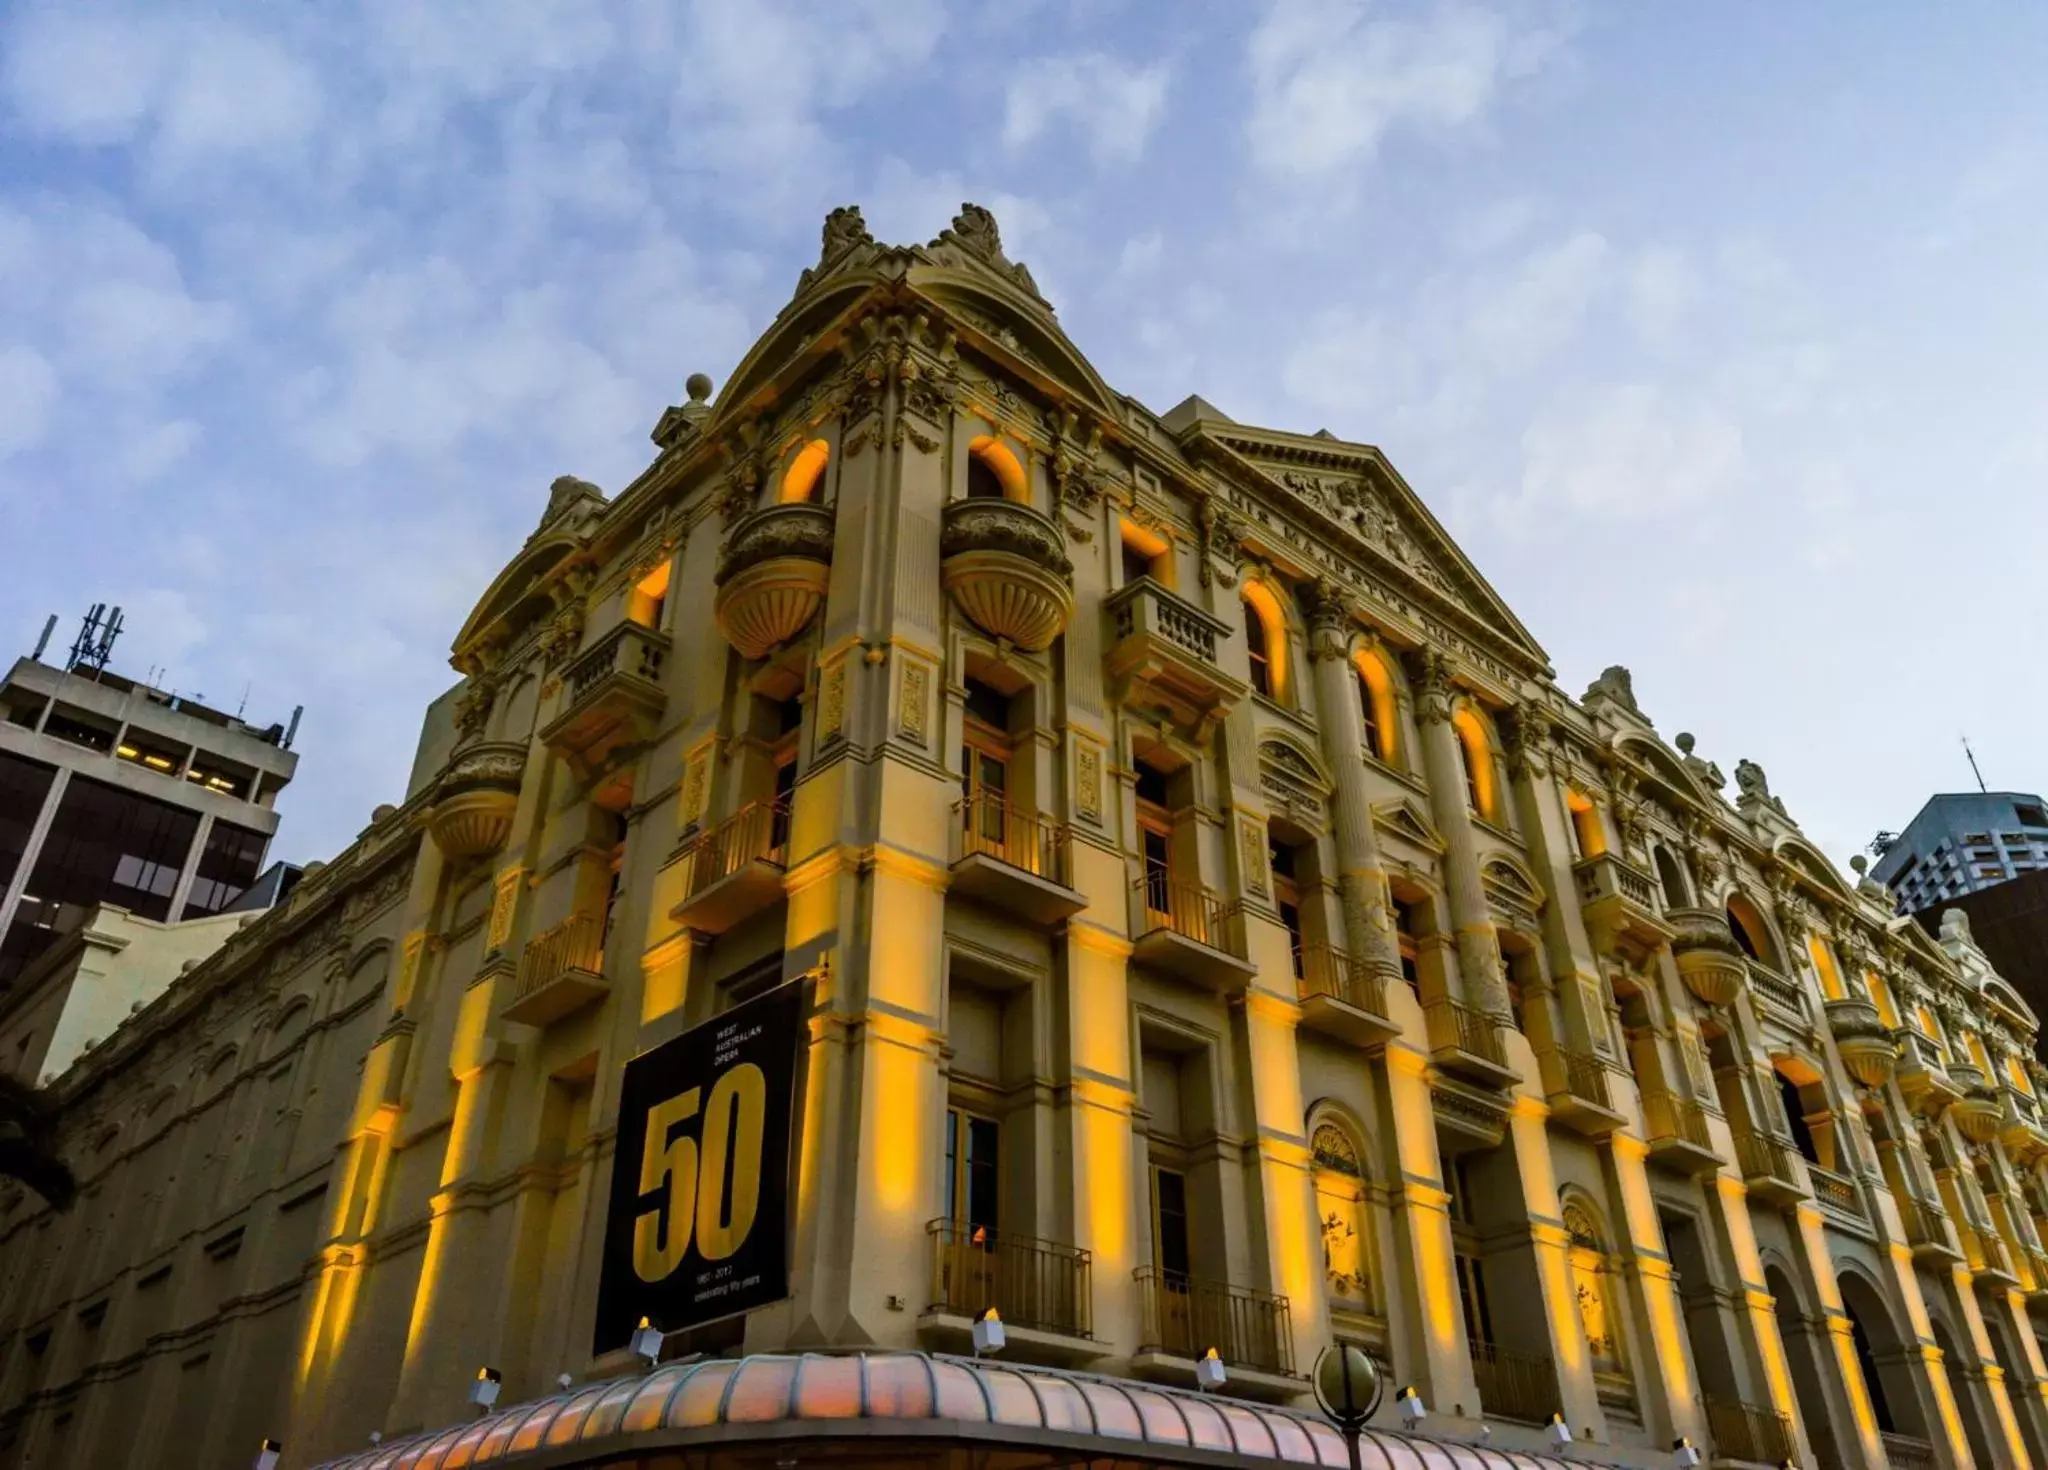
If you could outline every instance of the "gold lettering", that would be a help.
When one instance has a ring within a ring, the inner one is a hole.
[[[715,1084],[707,1108],[704,1128],[703,1185],[698,1194],[698,1249],[707,1262],[727,1259],[745,1242],[759,1209],[766,1096],[766,1079],[758,1066],[746,1062],[729,1070]],[[725,1197],[724,1181],[729,1145],[732,1149],[733,1179],[730,1200]]]
[[[640,1214],[634,1223],[633,1262],[636,1275],[649,1283],[664,1280],[676,1270],[687,1253],[696,1210],[698,1189],[698,1148],[695,1140],[686,1136],[669,1137],[672,1130],[696,1116],[702,1090],[694,1087],[649,1109],[639,1184],[641,1197],[666,1187],[666,1231],[662,1229],[664,1209],[659,1205]]]

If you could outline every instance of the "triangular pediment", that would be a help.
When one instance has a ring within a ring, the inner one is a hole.
[[[1356,553],[1390,582],[1481,630],[1497,651],[1511,655],[1530,672],[1548,673],[1548,656],[1378,448],[1314,435],[1301,435],[1235,424],[1204,403],[1205,412],[1188,414],[1180,438],[1190,453],[1200,444],[1240,473],[1254,476],[1268,495]]]
[[[1389,835],[1406,839],[1439,856],[1446,848],[1424,810],[1415,802],[1405,797],[1374,805],[1373,812],[1375,826]]]

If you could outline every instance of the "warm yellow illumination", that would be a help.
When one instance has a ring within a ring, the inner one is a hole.
[[[2032,1096],[2034,1090],[2024,1065],[2016,1053],[2007,1057],[2007,1071],[2013,1085],[2022,1092]]]
[[[1566,793],[1567,806],[1576,836],[1581,858],[1601,857],[1608,849],[1604,828],[1597,810],[1590,799],[1576,790],[1568,789]]]
[[[1488,737],[1484,725],[1469,705],[1461,704],[1451,717],[1458,736],[1471,783],[1474,809],[1483,820],[1497,821],[1495,782]]]
[[[1257,618],[1264,637],[1268,693],[1274,700],[1284,700],[1288,694],[1287,640],[1286,619],[1280,603],[1270,586],[1258,579],[1247,579],[1243,586],[1243,597],[1249,614]]]
[[[1030,500],[1029,483],[1023,467],[1013,450],[992,436],[982,435],[971,438],[968,445],[969,453],[982,462],[996,477],[1007,499],[1028,504]]]
[[[777,500],[783,504],[808,502],[816,499],[822,475],[830,458],[830,445],[823,438],[808,442],[796,455],[785,474]]]
[[[663,609],[670,589],[672,561],[663,561],[658,567],[635,584],[628,596],[627,616],[630,620],[648,627],[659,628]]]
[[[1372,753],[1382,761],[1391,764],[1395,761],[1397,749],[1397,700],[1393,684],[1385,663],[1378,654],[1361,650],[1353,660],[1370,702],[1375,736]]]
[[[1888,1028],[1897,1028],[1900,1023],[1899,1015],[1889,987],[1882,977],[1875,970],[1867,970],[1865,977],[1870,996],[1878,1011],[1881,1022]]]
[[[1808,937],[1809,956],[1818,977],[1825,1000],[1839,1000],[1845,998],[1847,993],[1830,945],[1821,935],[1810,933]]]

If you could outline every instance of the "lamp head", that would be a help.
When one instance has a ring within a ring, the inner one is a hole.
[[[628,1340],[632,1352],[643,1359],[651,1366],[659,1361],[665,1334],[644,1315]]]
[[[1427,1416],[1426,1407],[1415,1386],[1409,1385],[1401,1390],[1397,1398],[1397,1407],[1405,1426],[1412,1429],[1421,1423]]]
[[[488,1409],[497,1401],[501,1386],[501,1374],[495,1369],[487,1366],[479,1369],[468,1396],[471,1403],[481,1408]]]
[[[281,1455],[282,1443],[275,1439],[267,1437],[261,1441],[258,1454],[254,1461],[254,1470],[275,1470]]]
[[[1001,1351],[1006,1345],[1006,1336],[1003,1325],[996,1308],[990,1307],[974,1324],[972,1334],[975,1355]]]
[[[1546,1436],[1555,1448],[1562,1448],[1572,1443],[1573,1437],[1561,1413],[1553,1413],[1546,1427]]]
[[[1674,1470],[1693,1470],[1700,1462],[1700,1453],[1688,1437],[1682,1436],[1672,1443]]]
[[[1221,1388],[1227,1380],[1227,1369],[1213,1345],[1195,1365],[1195,1374],[1198,1387],[1205,1391]]]

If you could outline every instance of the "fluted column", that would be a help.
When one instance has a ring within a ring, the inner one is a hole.
[[[1399,957],[1389,917],[1386,880],[1378,848],[1363,760],[1364,731],[1355,676],[1348,656],[1349,626],[1342,603],[1325,592],[1313,603],[1310,656],[1313,667],[1323,753],[1336,785],[1333,810],[1339,871],[1338,884],[1348,947],[1368,962],[1376,973],[1389,982],[1400,975]]]
[[[1416,690],[1416,714],[1433,819],[1445,844],[1445,876],[1464,1000],[1490,1013],[1505,1017],[1509,1012],[1496,935],[1483,889],[1458,737],[1452,723],[1452,667],[1440,653],[1424,652],[1410,657],[1410,679]]]

